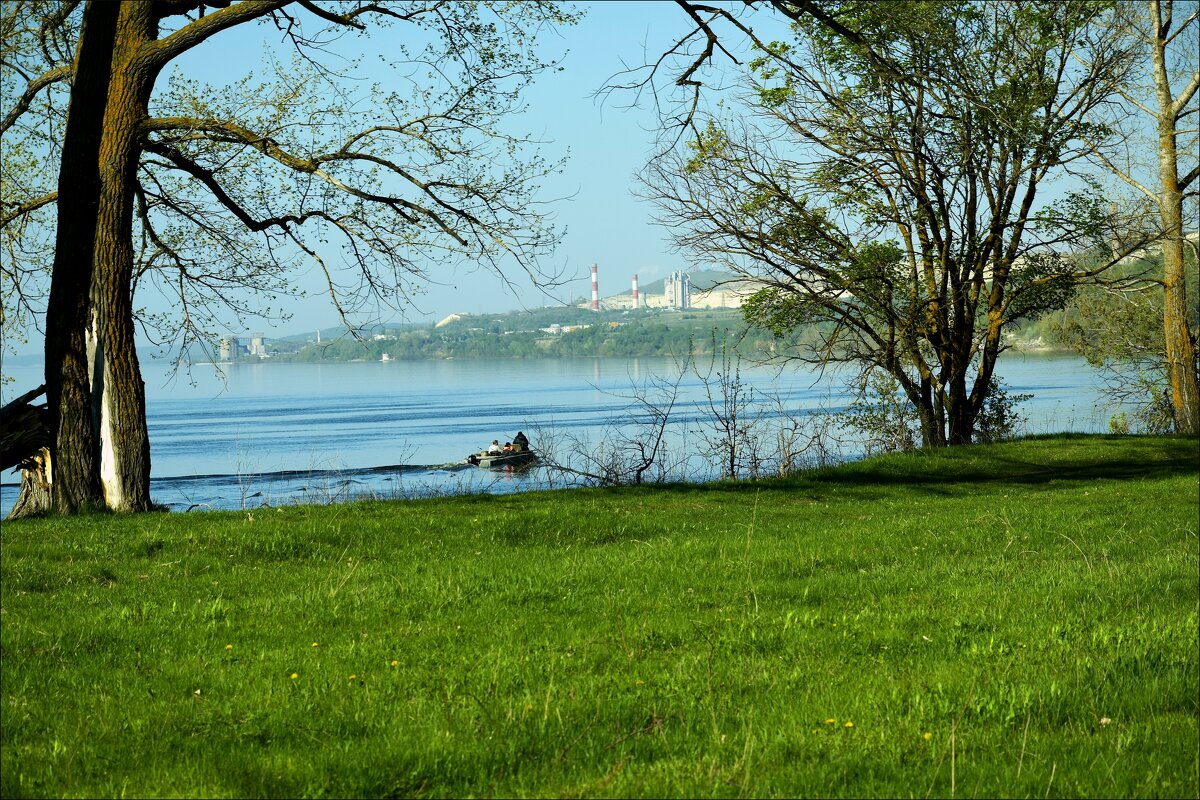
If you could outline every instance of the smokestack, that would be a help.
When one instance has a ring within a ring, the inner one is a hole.
[[[597,278],[597,266],[594,262],[591,266],[591,277],[592,281],[591,288],[591,310],[599,312],[598,276]]]
[[[639,307],[638,280],[638,276],[635,272],[632,276],[632,308],[636,311]]]

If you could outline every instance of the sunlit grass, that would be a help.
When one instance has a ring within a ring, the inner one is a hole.
[[[2,536],[2,795],[266,796],[367,795],[1196,796],[1198,783],[1198,482],[1196,440],[1080,436],[877,459],[779,482],[553,492],[225,513],[39,520],[4,524]]]

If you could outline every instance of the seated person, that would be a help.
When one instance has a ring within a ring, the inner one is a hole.
[[[503,448],[502,452],[506,454],[513,453],[514,450],[511,442],[506,442]]]
[[[501,448],[497,440],[493,440],[493,441],[487,450],[488,454],[497,454],[501,452]]]
[[[513,452],[523,452],[529,450],[529,439],[519,430],[513,441]]]

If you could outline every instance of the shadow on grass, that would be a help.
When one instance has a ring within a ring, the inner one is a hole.
[[[710,495],[714,493],[819,493],[824,488],[852,488],[890,490],[901,487],[932,494],[961,495],[965,487],[976,486],[1002,487],[1008,485],[1028,489],[1052,483],[1089,483],[1102,480],[1134,480],[1157,479],[1200,471],[1200,437],[1157,437],[1062,434],[1038,436],[994,445],[976,445],[881,456],[837,467],[817,469],[785,478],[738,481],[720,481],[703,484],[671,484],[648,487],[650,491]]]

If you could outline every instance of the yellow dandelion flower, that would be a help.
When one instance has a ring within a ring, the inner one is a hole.
[[[636,679],[634,684],[640,686],[645,684],[645,681],[640,679]]]
[[[314,641],[311,646],[314,647],[314,648],[319,646],[319,643]]]
[[[832,725],[836,723],[836,719],[832,718],[830,718],[825,720],[825,724],[830,725]]]
[[[298,679],[298,673],[292,673],[290,677],[293,681],[294,680]]]
[[[924,740],[929,741],[931,740],[933,736],[931,732],[925,732],[923,735]]]
[[[392,660],[390,663],[391,668],[392,667],[397,667],[400,661],[396,660]]]
[[[853,722],[848,720],[844,725],[845,728],[851,728],[855,727]]]
[[[357,679],[357,675],[353,674],[351,674],[348,679],[349,681],[353,681]]]
[[[233,645],[231,644],[227,644],[224,648],[228,651],[232,651],[233,649]]]

